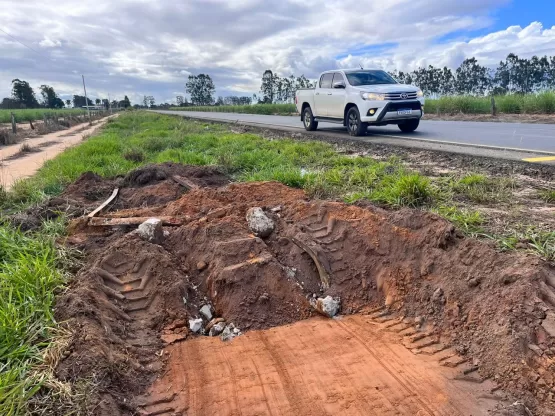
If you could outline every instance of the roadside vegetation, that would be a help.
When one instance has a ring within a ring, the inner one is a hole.
[[[42,109],[13,109],[15,110],[0,109],[0,123],[11,123],[11,114],[13,111],[17,123],[39,120],[43,119],[45,114],[50,117],[55,116],[62,117],[70,115],[77,116],[87,114],[83,109],[66,109],[62,110]]]
[[[497,96],[493,97],[495,101],[497,112],[507,114],[555,114],[555,92],[550,91],[537,94],[518,94]],[[433,114],[446,114],[450,115],[459,113],[470,114],[491,114],[491,97],[467,96],[447,96],[437,99],[426,99],[425,112]]]
[[[45,222],[39,231],[26,234],[14,228],[6,222],[0,222],[0,415],[16,415],[24,413],[31,399],[42,385],[49,382],[51,378],[51,368],[56,362],[54,350],[57,345],[51,343],[54,337],[59,337],[60,333],[53,316],[53,308],[55,296],[63,287],[68,277],[67,271],[76,257],[65,249],[56,245],[55,240],[64,233],[65,224],[63,219]]]
[[[555,114],[555,92],[545,92],[538,94],[521,94],[498,96],[494,97],[497,112],[501,114]],[[491,114],[491,97],[477,96],[463,96],[447,96],[436,99],[426,99],[425,112],[429,114],[452,115],[461,113],[466,114]],[[294,104],[255,104],[251,105],[233,105],[205,106],[171,107],[170,110],[212,112],[240,113],[247,114],[278,115],[297,115],[297,110]]]
[[[108,122],[100,134],[48,161],[34,177],[19,182],[8,192],[0,190],[0,208],[4,214],[17,212],[60,192],[83,173],[89,171],[108,177],[124,175],[133,169],[148,163],[174,162],[197,165],[216,165],[238,181],[276,180],[290,186],[304,189],[309,195],[319,198],[339,198],[351,203],[369,201],[386,208],[411,207],[432,211],[450,220],[464,233],[496,241],[502,250],[525,250],[555,262],[555,232],[533,227],[520,228],[507,224],[506,232],[497,235],[488,228],[488,218],[478,208],[510,200],[516,184],[508,178],[496,178],[474,173],[456,174],[439,177],[428,176],[411,169],[395,157],[379,160],[369,157],[341,153],[332,145],[315,141],[299,141],[288,139],[268,140],[257,135],[235,131],[227,125],[213,124],[145,112],[128,112]],[[49,353],[60,341],[60,330],[52,314],[54,297],[66,284],[69,269],[77,259],[76,255],[55,244],[56,238],[64,233],[64,221],[45,222],[40,232],[23,233],[6,222],[0,223],[0,357],[0,414],[11,415],[21,414],[33,401],[29,401],[41,387],[48,384],[52,359],[56,354]],[[554,203],[553,191],[538,191],[537,200]]]
[[[214,112],[239,113],[246,114],[275,115],[289,115],[296,114],[297,110],[295,104],[256,104],[252,105],[230,105],[208,106],[171,107],[170,110],[187,111]]]

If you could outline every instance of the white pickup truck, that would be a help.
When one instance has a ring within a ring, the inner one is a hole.
[[[396,123],[402,132],[413,132],[418,126],[420,120],[424,113],[424,99],[422,91],[414,86],[400,84],[387,73],[381,70],[359,70],[335,70],[322,73],[317,84],[314,89],[303,89],[296,92],[295,102],[306,130],[311,131],[316,130],[319,121],[340,123],[347,127],[349,134],[355,136],[365,135],[368,125],[381,126]]]

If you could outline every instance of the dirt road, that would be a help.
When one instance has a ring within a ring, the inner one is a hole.
[[[27,139],[21,143],[0,147],[0,185],[6,189],[10,189],[16,181],[29,177],[35,174],[40,167],[48,160],[53,158],[66,149],[82,141],[85,136],[89,135],[95,130],[106,122],[107,118],[106,119],[95,121],[90,128],[86,123],[77,125],[68,129],[58,131],[38,137]],[[25,143],[28,147],[27,151],[22,151],[22,147]]]
[[[494,384],[477,379],[455,380],[465,372],[460,366],[448,367],[449,350],[431,354],[414,354],[401,343],[401,337],[367,316],[355,315],[336,320],[316,318],[281,327],[251,332],[226,343],[216,338],[200,338],[171,346],[166,350],[170,357],[166,372],[154,385],[145,410],[147,414],[173,414],[177,412],[194,415],[447,415],[485,415],[501,401],[490,392]]]

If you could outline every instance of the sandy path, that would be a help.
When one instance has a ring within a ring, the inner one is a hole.
[[[144,407],[145,415],[189,414],[194,415],[412,415],[485,415],[502,400],[491,394],[493,385],[489,381],[473,380],[455,380],[464,370],[458,366],[446,367],[440,353],[415,355],[401,343],[401,337],[365,316],[355,315],[336,320],[312,319],[290,325],[263,331],[254,331],[225,343],[216,338],[203,337],[171,346],[166,349],[170,356],[166,372],[155,383]]]
[[[46,161],[53,158],[66,149],[81,142],[84,136],[89,135],[106,122],[109,117],[94,122],[90,128],[87,123],[80,124],[65,130],[54,132],[40,137],[30,138],[26,139],[22,142],[12,145],[0,147],[0,184],[6,189],[10,189],[16,181],[29,177],[35,174]],[[23,154],[18,156],[21,148],[24,143],[37,150],[35,151]]]

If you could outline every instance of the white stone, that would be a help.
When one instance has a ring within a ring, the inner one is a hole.
[[[151,218],[139,225],[138,230],[138,234],[144,239],[152,243],[159,244],[163,241],[164,237],[163,226],[161,220],[156,218]]]
[[[217,336],[221,334],[224,330],[225,328],[225,324],[224,322],[220,322],[216,324],[210,329],[209,334],[211,336]]]
[[[199,318],[197,319],[190,319],[189,322],[190,326],[190,330],[195,333],[197,333],[201,331],[203,326],[203,320]]]
[[[333,317],[337,315],[340,309],[340,298],[334,298],[328,295],[324,298],[320,298],[311,301],[312,306],[319,312],[329,317]]]
[[[212,309],[210,305],[205,305],[203,306],[202,306],[199,312],[209,321],[212,320],[213,315],[212,313]]]
[[[238,327],[237,329],[232,322],[226,326],[221,334],[221,337],[222,341],[229,341],[238,336],[242,334]]]
[[[275,227],[274,223],[264,212],[261,207],[253,207],[248,210],[246,215],[246,219],[250,230],[256,235],[263,238],[269,236],[273,231]]]

